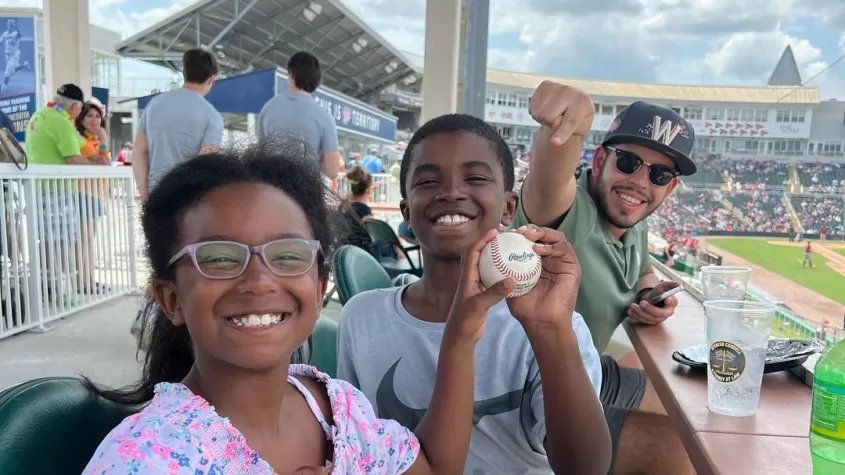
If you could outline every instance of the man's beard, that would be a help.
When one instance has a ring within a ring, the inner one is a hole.
[[[609,213],[609,197],[610,189],[605,186],[603,176],[599,174],[594,191],[594,195],[599,211],[612,226],[621,229],[628,229],[643,221],[654,212],[657,208],[649,210],[641,219],[631,222],[634,218],[619,212],[613,213]]]

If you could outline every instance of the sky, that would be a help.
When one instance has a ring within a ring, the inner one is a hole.
[[[791,45],[804,81],[824,71],[807,84],[819,87],[823,98],[845,100],[845,60],[826,68],[845,55],[845,0],[525,0],[519,1],[491,0],[488,64],[492,67],[561,76],[627,81],[689,84],[764,85],[785,46]],[[374,30],[399,49],[421,54],[424,50],[425,0],[340,0]],[[163,19],[190,4],[193,0],[90,0],[90,15],[92,23],[118,31],[127,36]],[[2,6],[40,6],[39,0],[0,0]],[[152,74],[154,69],[130,67],[131,75]]]

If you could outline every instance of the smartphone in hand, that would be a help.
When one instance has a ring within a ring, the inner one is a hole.
[[[659,307],[663,307],[665,304],[665,300],[669,297],[677,294],[683,291],[683,285],[679,284],[678,286],[671,289],[658,296],[652,298],[648,300],[649,304]]]

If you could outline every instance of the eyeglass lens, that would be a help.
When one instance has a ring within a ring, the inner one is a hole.
[[[233,242],[210,242],[198,246],[195,252],[197,269],[204,275],[211,278],[233,278],[238,276],[245,270],[251,255],[251,251],[247,246]],[[280,276],[289,276],[300,275],[308,271],[312,267],[316,253],[306,240],[289,239],[276,241],[266,244],[263,248],[263,260],[273,273]]]
[[[640,157],[631,152],[616,149],[616,165],[619,172],[630,175],[637,172],[645,163]],[[652,185],[659,187],[667,186],[676,176],[675,170],[671,167],[660,164],[648,164],[649,174],[649,180]]]

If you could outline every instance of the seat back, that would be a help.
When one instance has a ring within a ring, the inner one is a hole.
[[[420,246],[407,247],[403,246],[398,236],[392,227],[387,223],[383,221],[375,219],[371,219],[363,222],[363,223],[373,240],[372,252],[386,270],[391,277],[395,277],[403,272],[415,274],[421,277],[422,271],[411,258],[408,250],[418,250]],[[396,263],[402,263],[397,267]],[[397,255],[398,251],[402,255]]]
[[[80,379],[67,377],[51,377],[32,380],[12,387],[0,392],[0,465],[0,474],[26,474],[77,475],[81,473],[106,435],[124,419],[129,413],[116,405],[92,394]]]
[[[397,246],[402,247],[398,237],[392,227],[387,223],[381,220],[375,219],[371,219],[363,222],[364,225],[375,243],[384,243]]]
[[[365,291],[391,287],[391,281],[389,276],[378,261],[371,255],[357,246],[345,245],[336,250],[333,257],[334,277],[339,298],[342,306],[355,295]]]
[[[337,341],[338,325],[336,321],[327,317],[320,316],[317,321],[314,329],[312,333],[312,346],[310,363],[321,371],[333,378],[337,376]]]

